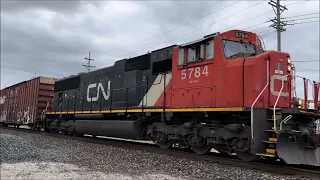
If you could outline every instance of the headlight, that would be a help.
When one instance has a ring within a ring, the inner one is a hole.
[[[302,101],[303,100],[299,99],[299,105],[302,105]]]
[[[291,65],[291,58],[289,56],[287,60],[289,65],[290,63]]]
[[[290,70],[291,72],[291,65],[289,63],[287,68],[289,72]]]

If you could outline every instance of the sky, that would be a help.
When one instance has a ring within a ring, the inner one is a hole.
[[[98,68],[112,65],[116,60],[140,55],[150,51],[175,44],[181,44],[201,38],[206,35],[216,32],[221,32],[232,29],[242,29],[255,32],[262,36],[267,50],[277,50],[275,29],[267,27],[273,23],[267,21],[276,16],[268,1],[246,0],[238,1],[158,1],[149,0],[139,1],[49,1],[29,0],[21,1],[3,0],[1,4],[1,89],[19,82],[30,79],[35,76],[47,76],[59,78],[87,71],[82,65],[87,62],[83,59],[91,52],[91,58],[96,60],[92,63]],[[280,15],[292,25],[286,27],[286,31],[282,33],[282,51],[289,52],[293,61],[309,61],[307,62],[296,62],[297,75],[320,81],[319,40],[319,1],[315,0],[303,1],[293,0],[295,1],[281,1],[281,5],[287,5],[288,9]],[[297,81],[299,95],[301,92],[302,80]]]

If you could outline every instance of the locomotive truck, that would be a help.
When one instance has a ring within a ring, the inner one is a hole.
[[[86,134],[94,136],[104,136],[143,140],[153,140],[160,148],[170,148],[174,146],[185,148],[191,148],[196,154],[207,154],[213,148],[223,153],[234,153],[241,159],[245,161],[254,161],[262,157],[279,159],[289,164],[302,164],[320,166],[320,136],[318,132],[320,114],[319,91],[319,83],[303,78],[304,86],[304,100],[295,97],[295,79],[300,77],[295,74],[294,66],[288,53],[276,51],[266,51],[263,47],[263,41],[256,33],[240,30],[231,30],[224,32],[211,34],[192,42],[180,45],[174,45],[160,49],[135,57],[116,61],[114,65],[56,81],[54,87],[54,99],[50,106],[50,110],[45,110],[41,117],[41,126],[47,131],[79,136]],[[314,109],[308,106],[308,87],[312,84]]]

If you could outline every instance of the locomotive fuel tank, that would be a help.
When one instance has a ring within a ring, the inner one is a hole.
[[[101,120],[76,120],[75,123],[75,129],[78,134],[88,134],[98,136],[104,136],[120,138],[136,139],[137,140],[141,139],[142,133],[143,133],[143,129],[140,125],[140,120],[133,121],[127,120],[107,120],[109,121]]]

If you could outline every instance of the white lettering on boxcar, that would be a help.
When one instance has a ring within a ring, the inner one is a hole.
[[[0,104],[4,104],[5,102],[6,96],[2,96],[1,98],[0,96]]]
[[[89,84],[87,88],[87,101],[90,102],[94,101],[98,101],[98,100],[100,97],[100,91],[101,91],[105,100],[108,100],[110,96],[110,81],[108,81],[107,89],[105,92],[105,90],[102,83],[97,83]],[[97,92],[95,97],[90,97],[90,89],[92,89],[93,88],[97,88],[97,89],[96,93]]]

